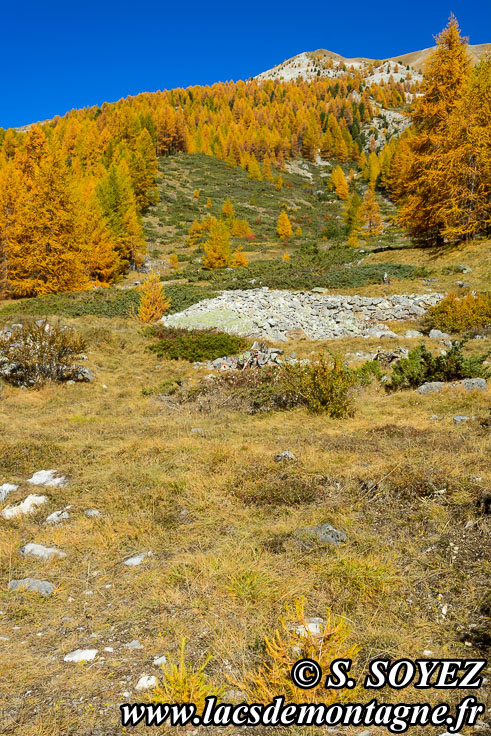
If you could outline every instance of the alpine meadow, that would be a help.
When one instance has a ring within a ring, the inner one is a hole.
[[[255,726],[254,734],[364,736],[408,731],[413,736],[484,736],[491,731],[487,658],[489,654],[491,287],[491,43],[471,45],[452,13],[430,48],[384,59],[349,58],[324,49],[303,52],[247,79],[138,94],[0,132],[0,732],[9,736],[113,736],[159,732],[219,736],[225,727],[192,721],[185,725],[123,725],[121,705],[194,704],[199,715],[212,695],[223,705],[286,703],[356,712],[375,698],[385,709],[382,720]],[[483,660],[480,686],[363,687],[375,660],[436,662],[455,662]],[[388,714],[399,704],[437,709],[447,703],[452,717],[393,726]],[[318,663],[324,678],[316,688],[298,688],[291,669],[301,658]],[[350,660],[354,686],[323,686],[334,660]],[[480,707],[466,721],[452,720],[462,700],[473,697]],[[226,732],[248,732],[239,721]]]

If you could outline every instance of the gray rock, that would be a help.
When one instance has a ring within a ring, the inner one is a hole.
[[[416,389],[416,392],[420,394],[424,394],[440,392],[446,384],[443,382],[426,382]]]
[[[8,585],[8,590],[21,590],[38,593],[45,596],[52,595],[54,591],[54,587],[53,584],[47,581],[43,581],[29,577],[21,580],[11,580]]]
[[[472,268],[466,265],[461,264],[457,267],[460,269],[461,273],[472,273]]]
[[[46,523],[54,525],[60,523],[64,520],[68,520],[70,517],[68,512],[64,509],[53,512],[46,519]]]
[[[131,650],[139,650],[143,649],[143,647],[140,642],[136,639],[129,642],[124,645],[127,648]]]
[[[453,420],[454,424],[458,424],[466,422],[469,420],[469,416],[457,415],[453,417]]]
[[[45,546],[34,543],[29,543],[20,548],[20,553],[26,556],[35,557],[45,561],[49,561],[53,559],[61,559],[66,557],[66,553],[56,548],[45,547]]]
[[[1,485],[0,486],[0,502],[5,500],[7,496],[10,493],[18,489],[19,487],[20,486],[13,484],[5,483]]]
[[[416,338],[423,337],[423,333],[419,332],[421,331],[415,330],[410,329],[405,332],[405,337],[408,338]]]
[[[450,335],[441,331],[437,329],[432,329],[429,333],[429,337],[432,339],[446,339],[444,340],[450,339]]]
[[[457,383],[462,386],[468,391],[486,391],[487,385],[487,381],[483,378],[468,378],[458,381]]]
[[[150,551],[146,553],[141,553],[130,558],[125,560],[124,564],[131,567],[140,565],[144,560],[144,559],[153,555],[154,554]]]
[[[313,540],[325,544],[330,544],[334,546],[339,546],[345,542],[347,538],[344,532],[336,529],[327,523],[319,525],[296,530],[295,536],[306,541]]]
[[[153,675],[142,674],[139,679],[135,687],[136,691],[145,691],[156,687],[158,683],[157,678]]]
[[[76,365],[71,368],[71,379],[78,382],[90,382],[94,380],[94,373],[87,368],[80,366]]]
[[[276,454],[275,461],[278,462],[286,462],[298,460],[294,453],[288,450],[285,451],[283,451],[277,455]]]
[[[99,510],[95,509],[88,509],[84,511],[84,515],[89,518],[98,518],[102,516],[101,512]]]
[[[78,649],[64,656],[64,662],[73,662],[77,663],[80,662],[84,662],[93,660],[96,656],[98,651],[97,649],[88,649],[86,650]]]
[[[205,437],[205,432],[202,428],[196,427],[198,428],[192,428],[190,433],[196,435]]]
[[[34,485],[42,485],[48,487],[63,487],[67,482],[66,476],[58,476],[58,470],[42,470],[34,473],[32,477],[27,482]]]

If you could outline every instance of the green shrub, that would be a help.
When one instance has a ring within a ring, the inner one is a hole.
[[[429,329],[434,328],[450,332],[460,332],[478,327],[484,327],[491,324],[491,292],[475,294],[470,293],[460,297],[454,293],[450,293],[436,305],[430,308],[426,315],[425,323]]]
[[[29,315],[36,316],[57,315],[74,318],[89,315],[111,318],[128,318],[133,311],[138,311],[140,296],[137,289],[122,289],[112,288],[108,289],[64,293],[11,301],[0,310],[0,316],[7,315]],[[171,306],[168,311],[169,314],[181,311],[203,299],[214,297],[216,293],[195,285],[177,284],[170,284],[165,287],[166,294],[171,300]]]
[[[361,386],[368,386],[375,380],[379,381],[383,377],[383,372],[379,361],[375,360],[365,361],[361,366],[353,370],[357,383]]]
[[[195,362],[211,360],[227,355],[236,354],[247,348],[248,342],[242,338],[211,330],[189,330],[178,328],[160,326],[153,329],[153,335],[158,338],[158,342],[149,346],[149,350],[164,358],[174,360],[180,359]]]
[[[102,289],[80,292],[70,292],[18,300],[13,301],[4,306],[0,311],[0,315],[22,314],[37,316],[53,315],[55,314],[66,317],[78,317],[88,315],[104,317],[127,317],[131,309],[139,307],[139,295],[137,290]]]
[[[386,385],[387,391],[414,388],[426,382],[443,381],[450,381],[476,377],[487,377],[490,371],[482,365],[490,353],[478,356],[464,357],[462,350],[465,340],[460,341],[453,341],[450,350],[444,355],[433,355],[423,343],[411,350],[407,358],[403,358],[395,367]]]
[[[306,406],[312,413],[326,413],[333,418],[343,418],[354,414],[351,390],[356,383],[356,375],[344,365],[342,357],[338,355],[332,355],[332,360],[328,360],[321,354],[317,361],[309,363],[286,364],[283,369],[282,381],[286,394],[290,396],[295,403]]]
[[[368,284],[381,282],[385,272],[390,278],[399,279],[419,277],[419,270],[412,266],[387,263],[372,265],[351,265],[351,260],[359,255],[355,248],[334,248],[327,251],[306,254],[295,251],[290,261],[276,260],[256,260],[238,271],[213,271],[205,272],[198,268],[185,272],[185,276],[191,281],[210,281],[217,290],[227,290],[258,288],[264,286],[276,289],[310,289],[314,286],[324,288],[357,288]]]

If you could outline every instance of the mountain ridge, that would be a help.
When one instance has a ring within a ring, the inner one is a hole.
[[[381,66],[385,65],[389,67],[389,75],[396,66],[401,65],[408,67],[418,74],[421,74],[426,60],[436,47],[435,46],[381,59],[374,59],[366,57],[345,57],[338,53],[325,49],[319,49],[312,51],[302,52],[255,76],[255,80],[280,79],[291,80],[300,76],[310,79],[316,76],[336,76],[343,71],[342,66],[356,68],[373,65]],[[491,43],[468,45],[469,54],[474,65],[480,60],[487,51],[491,51]],[[296,68],[300,71],[295,73]]]

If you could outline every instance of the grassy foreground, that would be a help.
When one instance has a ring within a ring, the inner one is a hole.
[[[303,410],[254,416],[230,411],[202,412],[196,403],[177,408],[151,392],[163,382],[178,378],[195,382],[199,373],[187,363],[162,361],[145,350],[148,340],[136,324],[118,319],[83,318],[66,321],[85,335],[90,345],[88,365],[97,375],[91,385],[50,385],[37,392],[3,387],[0,405],[0,481],[21,485],[8,499],[13,504],[33,490],[24,482],[36,470],[56,468],[70,479],[65,488],[36,490],[50,498],[33,516],[0,523],[1,618],[0,685],[3,733],[41,736],[121,733],[118,703],[143,699],[133,688],[142,673],[159,675],[152,658],[164,654],[177,657],[181,637],[186,636],[188,662],[197,665],[212,654],[207,673],[216,686],[232,687],[229,681],[263,660],[263,636],[272,632],[285,603],[304,594],[308,616],[324,616],[329,607],[349,623],[353,643],[361,645],[359,670],[374,656],[419,657],[428,649],[437,657],[475,657],[484,650],[483,623],[487,611],[485,541],[487,523],[478,502],[489,480],[489,447],[483,422],[488,415],[489,394],[444,393],[424,396],[409,392],[386,395],[381,388],[370,387],[358,396],[356,418],[336,421],[309,415]],[[349,540],[342,548],[300,546],[294,530],[325,522],[345,531]],[[326,346],[345,352],[375,348],[377,340],[349,340],[318,344],[303,342],[284,346],[303,356]],[[30,576],[53,582],[56,594],[48,598],[5,590],[9,580]],[[19,556],[20,545],[33,541],[65,550],[67,558],[45,564]],[[98,648],[97,660],[79,665],[63,662],[64,654],[78,648]],[[277,494],[278,488],[295,485],[310,490],[301,504]],[[53,528],[44,523],[47,514],[70,504],[70,520]],[[294,466],[277,465],[272,458],[287,448],[299,458]],[[153,552],[138,568],[122,564],[132,554]],[[452,424],[456,413],[475,417],[463,426]],[[101,510],[102,518],[87,518],[83,512],[91,507]],[[144,648],[132,651],[123,645],[137,638]]]

